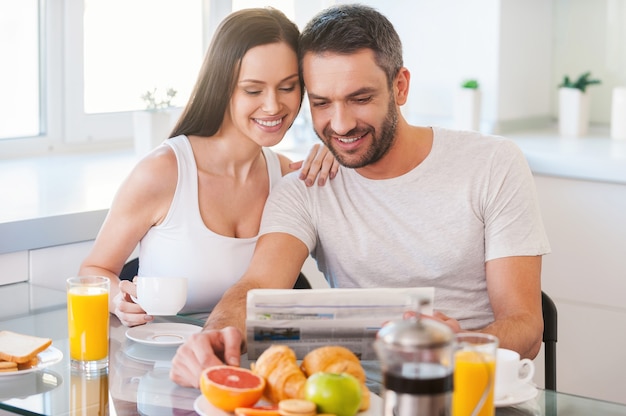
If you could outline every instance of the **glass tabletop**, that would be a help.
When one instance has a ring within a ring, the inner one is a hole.
[[[8,376],[0,376],[0,409],[22,415],[137,415],[195,415],[194,402],[201,395],[198,389],[180,387],[169,380],[169,370],[177,345],[153,345],[149,342],[136,342],[126,336],[127,327],[123,326],[115,316],[111,316],[110,340],[110,361],[108,374],[90,379],[70,372],[65,293],[22,283],[0,287],[0,305],[4,304],[8,296],[22,296],[28,306],[19,310],[4,310],[0,307],[0,329],[53,338],[52,346],[63,354],[63,359],[45,368],[23,374]],[[535,398],[514,405],[496,408],[496,415],[626,415],[626,405],[613,403],[555,392],[539,390]],[[381,380],[378,364],[373,361],[364,361],[363,365],[368,376],[368,386],[374,394],[380,394]],[[191,317],[157,318],[156,323],[161,324],[169,323],[202,325],[202,321]],[[383,414],[372,408],[369,413],[373,415]],[[246,365],[245,356],[242,365]]]

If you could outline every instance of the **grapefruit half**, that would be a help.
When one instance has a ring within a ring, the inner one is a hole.
[[[250,407],[259,401],[263,393],[265,385],[265,380],[261,377],[244,368],[223,365],[206,368],[202,373],[200,380],[200,388],[202,393],[211,404],[218,408],[232,413],[236,408],[246,407]]]

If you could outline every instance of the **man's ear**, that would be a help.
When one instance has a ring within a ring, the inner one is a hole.
[[[408,98],[409,89],[410,81],[410,73],[408,69],[403,66],[398,72],[395,78],[393,86],[394,90],[396,105],[400,106],[405,104]]]

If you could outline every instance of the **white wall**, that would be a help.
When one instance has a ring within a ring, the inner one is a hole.
[[[626,0],[553,0],[555,6],[553,72],[554,85],[560,84],[565,74],[574,77],[591,70],[593,78],[599,78],[603,84],[590,87],[591,105],[591,122],[609,124],[612,88],[619,85],[626,86]],[[556,100],[553,100],[553,113],[556,113]]]
[[[455,91],[464,80],[471,78],[479,79],[483,98],[481,131],[498,132],[507,128],[522,126],[531,127],[539,121],[545,125],[551,118],[550,98],[552,15],[552,3],[544,0],[475,0],[447,0],[444,7],[440,0],[400,1],[370,0],[365,2],[384,13],[394,24],[403,42],[405,64],[412,74],[409,100],[403,111],[409,122],[452,126]]]
[[[394,23],[403,41],[405,64],[412,73],[410,98],[403,112],[411,122],[452,126],[454,91],[463,79],[478,78],[483,95],[481,131],[502,132],[545,126],[557,119],[557,87],[565,74],[575,77],[588,70],[603,81],[601,85],[591,87],[591,122],[607,124],[610,118],[611,93],[614,86],[626,84],[626,0],[447,0],[443,2],[439,0],[368,0],[362,2],[378,9]]]

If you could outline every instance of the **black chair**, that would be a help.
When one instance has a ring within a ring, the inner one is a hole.
[[[128,261],[123,267],[121,271],[119,276],[120,280],[128,280],[132,281],[138,272],[139,262],[138,257]],[[294,289],[311,289],[311,285],[306,277],[303,273],[300,273],[294,286]]]
[[[542,291],[542,308],[544,324],[543,338],[545,354],[545,389],[556,391],[556,353],[557,331],[557,323],[558,321],[556,305],[548,295]]]
[[[294,285],[294,289],[310,289],[312,288],[308,280],[305,275],[301,272],[300,272],[296,282]]]
[[[135,276],[136,276],[138,272],[139,262],[138,257],[128,261],[123,267],[121,271],[119,276],[120,280],[127,280],[132,281]]]

